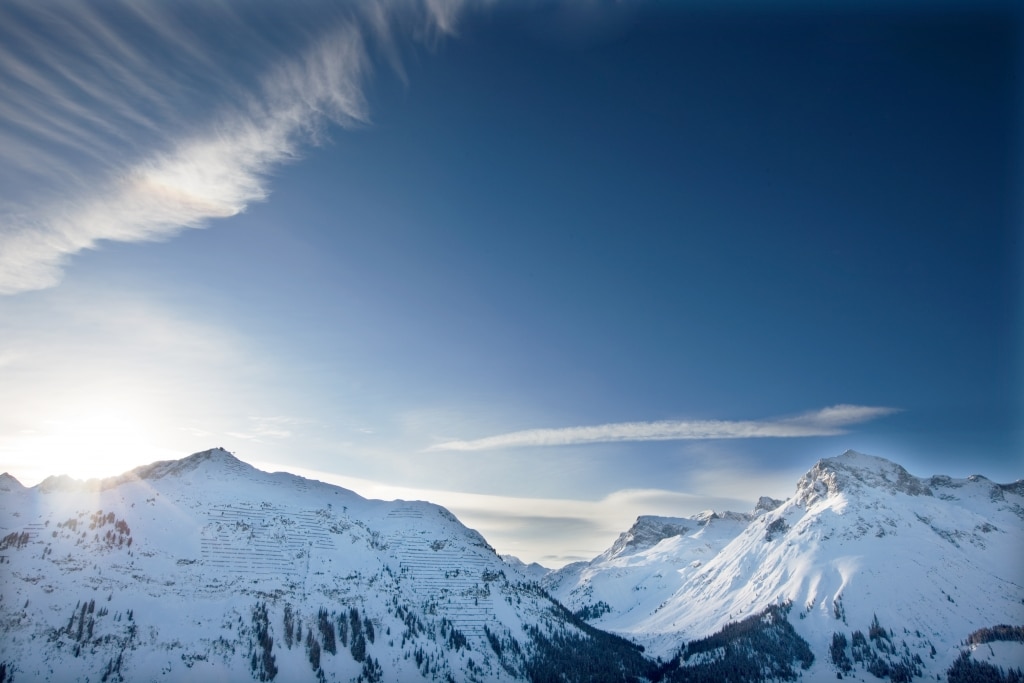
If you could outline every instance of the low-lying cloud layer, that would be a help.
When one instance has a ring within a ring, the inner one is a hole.
[[[737,421],[723,420],[695,420],[613,423],[600,425],[524,430],[471,440],[453,440],[431,446],[428,450],[474,451],[516,447],[558,446],[615,442],[757,438],[790,438],[840,435],[846,432],[845,427],[898,412],[895,408],[851,405],[838,405],[788,418]]]
[[[760,495],[782,496],[791,491],[799,472],[772,473],[752,480],[728,468],[704,472],[701,494],[655,489],[621,489],[592,500],[579,499],[506,496],[401,486],[281,464],[254,462],[255,467],[269,471],[282,470],[348,488],[365,497],[388,500],[426,500],[446,507],[468,526],[477,530],[502,554],[512,554],[527,562],[538,562],[552,568],[574,561],[591,559],[604,550],[641,515],[688,516],[707,509],[749,512]]]

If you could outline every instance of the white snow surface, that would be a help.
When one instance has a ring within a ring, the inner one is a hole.
[[[336,627],[354,608],[374,625],[375,641],[366,638],[366,653],[379,667],[379,681],[514,680],[487,643],[484,630],[525,643],[524,627],[552,619],[552,603],[520,569],[504,563],[478,533],[465,527],[446,509],[426,502],[367,500],[348,490],[288,474],[260,472],[218,448],[179,460],[157,463],[111,479],[84,482],[54,476],[29,489],[7,475],[0,478],[0,660],[15,681],[184,680],[253,681],[253,655],[262,655],[254,609],[265,603],[278,681],[317,680],[305,641],[309,630],[318,638],[318,611],[327,609]],[[325,681],[355,681],[365,666],[338,641],[337,654],[320,653]],[[296,642],[287,646],[284,619],[286,607],[301,626]],[[452,647],[452,629],[466,637],[469,647]]]
[[[549,574],[552,570],[534,562],[527,564],[514,555],[501,555],[502,560],[535,581],[539,581],[544,577]]]
[[[901,649],[921,656],[926,679],[944,675],[972,631],[1001,624],[1024,625],[1024,482],[1000,485],[979,476],[917,478],[888,460],[851,452],[815,463],[785,502],[762,498],[752,513],[712,512],[681,518],[643,516],[598,558],[553,572],[497,555],[484,539],[443,508],[426,502],[367,500],[348,490],[284,473],[262,473],[218,448],[175,461],[155,463],[118,477],[84,482],[53,476],[32,489],[0,474],[0,662],[16,681],[252,680],[263,648],[258,615],[264,605],[278,681],[315,680],[306,638],[317,634],[320,609],[338,626],[354,608],[376,633],[362,662],[339,640],[336,653],[320,653],[323,681],[356,681],[372,662],[381,681],[509,681],[523,673],[494,654],[485,631],[526,644],[530,627],[565,626],[537,583],[593,624],[643,644],[650,656],[673,657],[682,645],[781,602],[792,604],[788,618],[816,655],[803,680],[836,680],[836,670],[827,653],[834,633],[866,632],[875,616]],[[973,658],[1024,668],[1024,645],[999,642],[973,647]],[[302,625],[288,645],[285,613]],[[465,636],[469,648],[452,646],[453,631]]]
[[[794,496],[784,502],[762,499],[753,514],[727,513],[680,518],[642,517],[605,552],[590,562],[571,564],[546,576],[541,583],[572,611],[590,610],[589,622],[644,644],[652,655],[671,657],[683,641],[703,637],[774,604],[791,602],[790,621],[816,654],[815,664],[804,675],[809,680],[836,680],[836,670],[827,653],[833,633],[867,632],[874,617],[923,659],[926,677],[942,676],[959,654],[961,642],[974,630],[999,624],[1024,625],[1024,481],[1000,486],[977,474],[962,480],[941,476],[919,479],[889,460],[850,451],[840,456],[821,460],[798,482]],[[993,645],[1003,665],[1023,666],[1022,649],[1007,643]]]

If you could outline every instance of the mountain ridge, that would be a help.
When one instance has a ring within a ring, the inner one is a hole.
[[[850,451],[817,461],[797,482],[794,495],[784,501],[762,497],[750,512],[703,512],[686,518],[642,515],[599,556],[552,572],[497,554],[484,537],[429,501],[373,501],[343,488],[281,472],[268,474],[215,447],[178,460],[155,462],[111,478],[80,481],[58,476],[27,489],[9,474],[0,476],[0,561],[5,578],[0,600],[0,670],[11,680],[191,680],[198,676],[228,680],[489,681],[547,680],[556,671],[567,680],[717,680],[726,666],[744,670],[741,681],[802,678],[811,681],[851,674],[905,681],[983,665],[1024,665],[1024,643],[985,641],[992,634],[1017,633],[999,624],[1024,624],[1024,576],[1015,560],[1024,544],[1024,482],[997,484],[980,475],[916,477],[891,461]]]
[[[54,476],[32,488],[10,486],[0,493],[0,561],[4,577],[0,599],[0,668],[7,680],[219,680],[510,681],[535,678],[564,665],[583,672],[582,659],[612,670],[645,672],[652,666],[629,641],[598,631],[567,612],[522,572],[506,564],[479,533],[466,527],[446,508],[424,501],[382,501],[366,499],[346,489],[285,473],[263,473],[221,449],[210,449],[179,460],[156,462],[115,477],[82,481]]]
[[[849,644],[857,633],[867,633],[873,623],[907,628],[918,635],[904,639],[909,664],[889,653],[875,655],[895,670],[944,672],[960,654],[959,644],[971,631],[1001,623],[1024,623],[1024,575],[1018,555],[1024,544],[1024,503],[1019,482],[1003,486],[978,475],[956,480],[946,476],[916,477],[892,461],[851,451],[818,461],[799,479],[793,496],[716,543],[703,542],[698,534],[663,539],[651,547],[609,558],[607,551],[591,561],[553,572],[543,580],[544,585],[570,608],[586,614],[595,625],[638,640],[653,653],[672,658],[680,641],[703,637],[779,605],[791,605],[795,630],[819,657],[809,669],[814,676],[834,678],[837,673],[850,673],[829,658],[833,636]],[[918,664],[912,657],[923,657],[929,664]]]

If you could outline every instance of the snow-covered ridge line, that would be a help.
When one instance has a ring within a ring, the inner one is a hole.
[[[812,504],[824,496],[833,496],[845,491],[856,491],[864,487],[891,493],[901,493],[911,496],[933,496],[938,488],[958,488],[967,484],[985,482],[993,485],[993,491],[1021,494],[1024,490],[1024,479],[1008,484],[995,484],[979,473],[960,480],[943,475],[935,475],[925,478],[912,475],[903,467],[885,459],[848,450],[841,456],[819,460],[797,483],[797,501],[803,504]]]
[[[644,671],[650,665],[633,646],[568,617],[525,573],[504,563],[479,533],[464,526],[447,509],[424,501],[369,501],[348,490],[288,474],[261,472],[217,448],[174,461],[157,462],[113,478],[80,482],[56,476],[33,488],[24,488],[11,477],[0,478],[0,557],[3,578],[0,599],[0,671],[12,680],[287,680],[522,680],[528,671],[554,666],[565,657],[591,657],[613,669]],[[550,641],[574,643],[558,660],[537,659],[536,650],[551,651]]]
[[[1018,633],[999,626],[1024,624],[1024,572],[1017,556],[1024,545],[1024,482],[998,485],[981,476],[918,478],[891,461],[852,452],[818,461],[797,483],[794,496],[785,501],[761,498],[751,512],[705,512],[687,517],[642,516],[599,557],[552,572],[497,555],[484,538],[442,507],[426,502],[368,500],[342,488],[284,473],[262,473],[219,448],[174,461],[157,462],[108,479],[80,482],[59,476],[27,489],[7,474],[0,477],[0,669],[18,680],[276,680],[517,681],[570,672],[582,683],[588,671],[623,671],[623,679],[685,680],[687,666],[713,674],[730,648],[751,648],[759,642],[786,642],[785,655],[763,653],[747,662],[749,671],[776,665],[810,681],[888,670],[897,676],[930,677],[985,661],[1004,667],[1024,658],[1024,646],[1015,642],[966,643],[971,634]],[[640,643],[663,663],[643,658],[633,643]]]
[[[920,668],[942,676],[960,654],[959,645],[972,631],[1001,624],[1024,624],[1024,567],[1017,556],[1024,545],[1024,481],[999,485],[978,474],[960,480],[941,475],[917,478],[897,463],[848,450],[840,456],[819,460],[797,483],[794,496],[783,502],[762,500],[752,514],[701,526],[695,518],[642,518],[609,549],[589,562],[574,563],[545,577],[542,582],[555,597],[599,626],[635,639],[661,657],[672,657],[682,641],[708,636],[731,623],[760,614],[773,605],[793,605],[791,620],[817,656],[811,672],[824,680],[842,672],[829,658],[833,634],[851,643],[857,631],[866,633],[875,617],[889,628],[921,634],[906,638],[906,648],[927,660]]]
[[[55,475],[47,477],[35,487],[45,493],[65,491],[104,491],[133,481],[158,479],[168,476],[179,476],[199,467],[205,463],[213,463],[218,464],[232,471],[246,471],[259,472],[255,468],[237,458],[225,449],[217,447],[175,460],[159,461],[138,467],[122,474],[110,477],[81,480],[72,478],[66,475]],[[17,482],[13,476],[4,472],[3,476]]]

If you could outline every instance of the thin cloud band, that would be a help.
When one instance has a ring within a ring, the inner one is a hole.
[[[896,408],[842,404],[788,418],[737,421],[721,420],[665,421],[611,423],[601,425],[535,429],[512,432],[471,440],[454,440],[432,445],[427,451],[474,451],[518,447],[543,447],[615,442],[760,438],[796,438],[845,434],[844,427],[868,421],[898,412]]]

